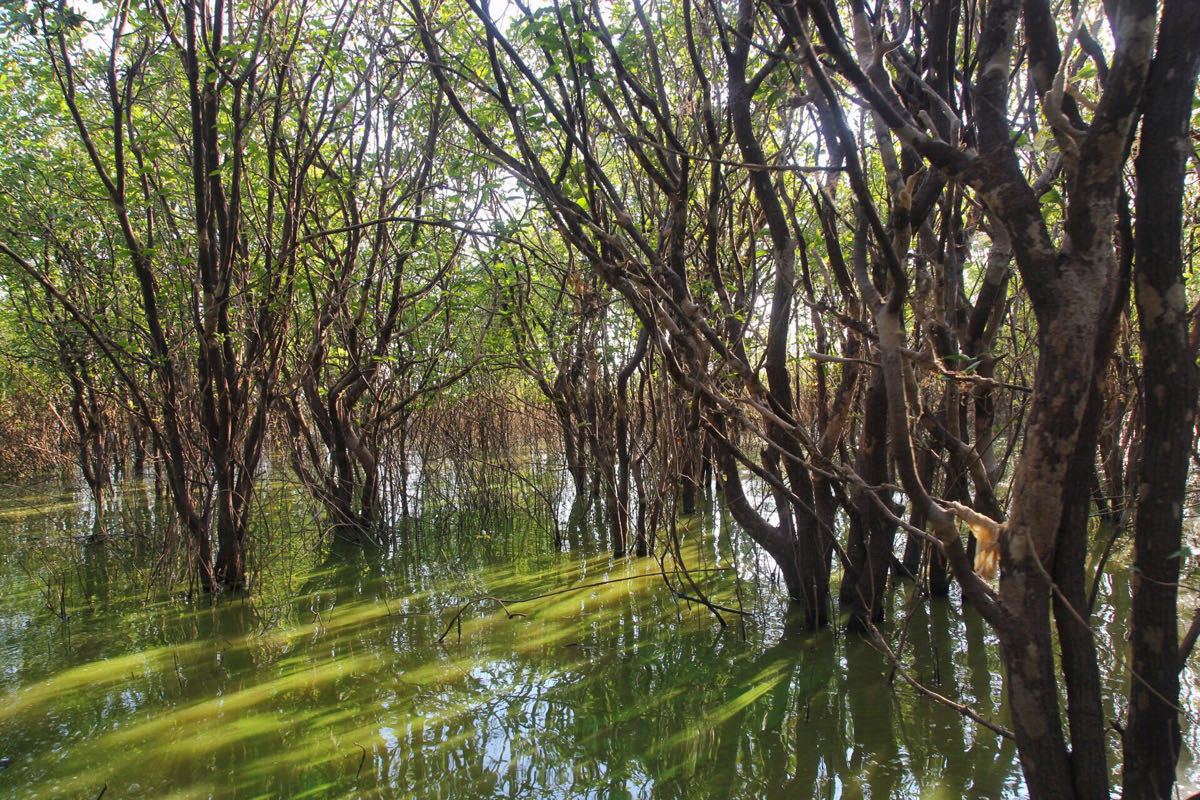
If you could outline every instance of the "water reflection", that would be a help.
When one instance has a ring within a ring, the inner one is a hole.
[[[612,562],[587,526],[571,525],[572,553],[557,552],[551,531],[518,517],[476,517],[462,511],[412,524],[383,553],[335,544],[317,551],[283,535],[274,538],[255,598],[209,603],[148,595],[143,585],[153,556],[132,541],[105,547],[60,544],[88,516],[70,492],[0,499],[0,577],[6,590],[0,598],[0,746],[15,762],[0,774],[0,789],[12,797],[94,797],[107,785],[105,797],[758,798],[1014,797],[1023,793],[1012,745],[889,679],[889,668],[866,643],[832,632],[805,634],[792,629],[773,591],[755,576],[756,554],[725,524],[691,527],[682,553],[703,587],[723,603],[736,605],[735,588],[756,612],[751,624],[720,630],[709,613],[672,597],[654,560]],[[941,601],[913,608],[906,624],[909,668],[920,680],[998,720],[1004,719],[996,645],[976,616]],[[44,607],[46,575],[68,587],[70,618],[61,622]],[[507,604],[512,618],[490,599],[471,606],[451,625],[453,614],[479,595],[513,601],[545,594],[537,600]],[[1121,647],[1104,648],[1110,675],[1120,675]],[[1113,576],[1108,598],[1128,591],[1120,572]]]

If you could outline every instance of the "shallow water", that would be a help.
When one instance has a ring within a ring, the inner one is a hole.
[[[249,599],[197,599],[149,594],[143,586],[156,563],[126,534],[156,522],[142,488],[129,489],[117,542],[104,548],[81,544],[78,533],[89,529],[89,511],[78,494],[65,487],[10,493],[0,500],[0,749],[13,763],[0,773],[0,794],[11,797],[210,797],[599,798],[1016,797],[1023,793],[1013,746],[889,677],[885,662],[865,643],[830,632],[806,634],[787,631],[785,611],[752,549],[715,512],[683,533],[681,553],[699,586],[716,602],[753,612],[723,629],[708,610],[674,597],[664,580],[681,585],[673,559],[611,560],[593,527],[573,531],[571,552],[558,552],[545,528],[518,514],[446,513],[403,528],[387,551],[367,552],[351,547],[310,549],[303,520],[278,524],[259,556],[258,592]],[[976,616],[945,600],[911,612],[904,658],[913,676],[1003,723],[1002,684],[994,641]],[[1100,614],[1109,643],[1124,641],[1112,605],[1127,603],[1128,573],[1118,565],[1105,583]],[[1112,703],[1121,703],[1124,649],[1103,647]],[[1186,789],[1196,785],[1190,750],[1181,769]],[[1196,675],[1188,671],[1185,704],[1194,709]]]

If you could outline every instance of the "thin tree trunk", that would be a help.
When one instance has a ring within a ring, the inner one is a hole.
[[[1182,517],[1197,394],[1196,354],[1189,342],[1187,304],[1181,248],[1182,201],[1189,143],[1188,133],[1200,55],[1200,17],[1193,2],[1166,0],[1157,52],[1146,91],[1140,151],[1135,166],[1137,183],[1135,256],[1136,298],[1144,373],[1143,385],[1145,409],[1135,531],[1131,638],[1132,672],[1128,720],[1124,737],[1124,796],[1130,800],[1169,797],[1173,785],[1181,738],[1179,720],[1178,584],[1181,563]]]

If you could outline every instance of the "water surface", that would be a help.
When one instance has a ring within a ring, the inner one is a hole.
[[[788,630],[785,608],[755,552],[715,511],[684,529],[679,552],[699,588],[715,602],[751,612],[745,619],[725,612],[726,628],[708,610],[675,594],[688,584],[675,558],[611,560],[596,525],[571,528],[561,552],[544,526],[517,511],[446,509],[400,527],[388,548],[315,547],[311,519],[282,502],[263,523],[271,532],[256,553],[258,591],[249,598],[209,598],[146,588],[165,567],[136,534],[160,523],[144,486],[128,487],[113,545],[83,544],[91,513],[78,493],[65,486],[7,493],[0,504],[0,754],[14,760],[0,775],[0,795],[22,798],[154,798],[359,797],[404,798],[940,798],[1021,796],[1022,784],[1013,746],[890,678],[888,666],[866,643],[831,632],[806,634]],[[1002,679],[994,641],[976,616],[945,600],[907,610],[907,586],[896,600],[906,624],[904,659],[914,677],[1003,723]],[[1127,603],[1128,575],[1116,566],[1104,585],[1103,632],[1113,642],[1123,642],[1113,606]],[[1120,704],[1125,654],[1121,645],[1103,648],[1111,702]],[[1197,679],[1188,671],[1185,701],[1191,708]],[[1190,750],[1180,773],[1194,786]]]

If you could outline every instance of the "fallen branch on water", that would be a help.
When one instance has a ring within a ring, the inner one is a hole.
[[[968,705],[956,702],[926,686],[916,679],[904,668],[896,654],[884,639],[881,633],[871,622],[867,620],[867,628],[870,634],[867,640],[891,662],[894,671],[919,693],[958,712],[997,734],[1010,740],[1015,738],[1014,733],[1007,728],[984,717]]]
[[[436,641],[441,644],[455,625],[459,623],[459,639],[461,642],[461,617],[470,607],[481,601],[489,600],[499,604],[509,619],[528,616],[524,613],[509,611],[508,606],[525,603],[586,589],[642,579],[661,577],[660,573],[648,573],[640,575],[628,576],[572,586],[517,599],[504,599],[491,595],[481,595],[470,599],[456,611],[446,628]],[[731,570],[733,567],[717,567],[698,570],[692,572],[718,572]],[[722,609],[736,613],[746,613],[733,609]],[[693,598],[683,598],[699,602]]]
[[[517,617],[525,617],[525,614],[518,612],[510,612],[504,600],[490,595],[483,595],[471,599],[458,609],[445,629],[436,641],[442,643],[450,631],[458,623],[458,639],[461,643],[461,617],[466,610],[477,603],[486,600],[490,600],[499,604],[509,619]]]

